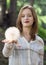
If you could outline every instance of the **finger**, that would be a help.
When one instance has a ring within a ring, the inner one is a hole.
[[[7,43],[9,41],[5,39],[3,40],[2,41],[2,42]]]
[[[5,39],[1,41],[3,42],[7,41],[5,40]]]

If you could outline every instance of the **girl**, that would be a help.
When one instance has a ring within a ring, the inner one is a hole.
[[[14,43],[13,40],[11,41],[6,40],[6,39],[2,41],[5,42],[4,48],[3,48],[2,52],[5,57],[9,57],[9,65],[43,65],[43,61],[44,47],[44,43],[42,39],[43,38],[41,38],[37,35],[38,27],[38,22],[36,13],[33,7],[29,5],[26,5],[21,8],[19,13],[18,16],[17,20],[16,25],[20,31],[21,34],[19,39],[18,40],[14,40]],[[20,43],[20,47],[19,45]]]

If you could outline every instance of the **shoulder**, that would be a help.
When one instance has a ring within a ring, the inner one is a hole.
[[[43,40],[40,36],[36,35],[36,40],[38,40],[40,44],[41,43],[43,45],[44,45],[44,41]]]

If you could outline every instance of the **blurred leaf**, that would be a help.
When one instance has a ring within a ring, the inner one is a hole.
[[[11,7],[10,6],[10,0],[7,0],[7,8]]]
[[[44,46],[44,50],[46,51],[46,46]]]
[[[39,25],[38,35],[44,39],[45,41],[46,39],[46,29],[45,29],[40,26]]]
[[[33,7],[34,7],[37,14],[41,14],[42,10],[41,9],[38,5],[34,4]]]
[[[46,16],[40,16],[40,18],[45,24],[46,22]]]

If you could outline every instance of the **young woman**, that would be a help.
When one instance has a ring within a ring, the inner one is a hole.
[[[41,38],[37,35],[38,27],[38,23],[37,16],[33,7],[29,5],[25,5],[27,6],[23,6],[20,11],[18,15],[18,16],[17,20],[16,25],[20,31],[21,35],[19,39],[16,41],[15,39],[13,43],[13,40],[11,41],[6,40],[6,39],[2,41],[5,42],[4,48],[3,48],[2,52],[5,57],[9,57],[9,65],[43,65],[43,61],[44,49],[44,43],[42,39],[43,38]],[[22,46],[17,45],[19,44]],[[17,43],[14,43],[15,42]]]

